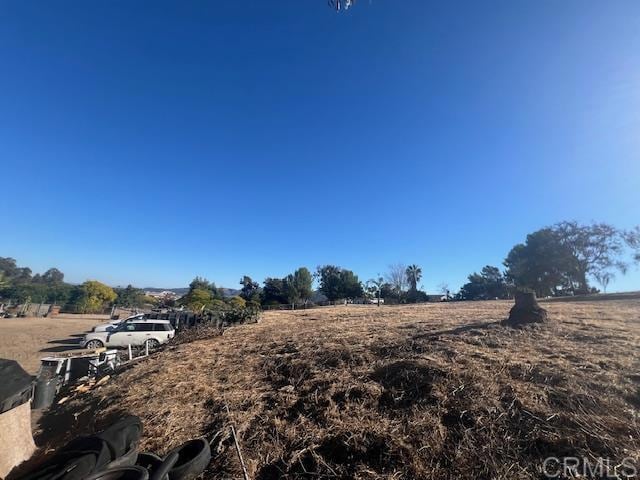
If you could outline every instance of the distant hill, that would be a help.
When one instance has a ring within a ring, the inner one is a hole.
[[[155,292],[170,291],[175,293],[177,296],[182,296],[189,292],[189,288],[166,288],[150,287],[146,287],[141,289],[145,291]],[[240,289],[233,289],[229,288],[219,287],[223,292],[224,297],[232,297],[237,295],[240,293]]]
[[[218,287],[223,291],[223,295],[226,297],[232,297],[237,296],[239,295],[241,291],[240,289],[235,289],[222,287]]]

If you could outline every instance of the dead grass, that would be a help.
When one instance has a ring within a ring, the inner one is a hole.
[[[399,307],[349,306],[293,312],[267,312],[261,324],[241,326],[224,331],[224,335],[177,346],[157,354],[93,392],[61,406],[43,419],[41,440],[51,447],[68,435],[100,427],[124,411],[141,416],[145,427],[143,448],[163,452],[196,435],[207,435],[218,453],[204,478],[240,478],[240,469],[227,426],[233,421],[240,437],[251,478],[484,479],[540,478],[542,462],[548,456],[606,457],[619,460],[640,455],[638,416],[640,405],[640,300],[546,304],[552,323],[530,330],[513,330],[499,325],[511,306],[509,302],[476,302]],[[62,433],[52,418],[67,425]]]
[[[106,322],[109,317],[104,315],[80,315],[66,314],[50,318],[0,318],[0,358],[5,358],[17,360],[25,370],[32,374],[37,373],[40,363],[40,358],[51,353],[77,348],[78,336],[98,324]]]

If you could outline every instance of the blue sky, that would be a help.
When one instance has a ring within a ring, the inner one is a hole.
[[[457,2],[362,0],[345,15],[330,10],[324,0],[239,1],[219,2],[110,1],[40,2],[11,0],[0,5],[0,162],[2,174],[0,256],[11,256],[38,271],[57,265],[75,283],[92,277],[114,285],[179,287],[198,274],[232,288],[244,273],[258,279],[287,274],[297,267],[332,263],[353,269],[363,280],[384,272],[391,262],[417,263],[424,269],[424,288],[433,292],[442,281],[457,289],[471,272],[487,264],[500,265],[510,248],[535,229],[565,219],[606,221],[625,228],[640,222],[640,2],[580,0]],[[640,271],[636,268],[610,286],[610,290],[640,289]]]

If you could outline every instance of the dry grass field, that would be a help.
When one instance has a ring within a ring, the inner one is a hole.
[[[78,341],[77,335],[82,334],[97,324],[105,322],[108,316],[82,315],[63,315],[53,318],[24,318],[0,319],[0,358],[16,359],[26,371],[32,374],[36,374],[40,364],[40,358],[50,353],[64,351],[75,347]]]
[[[42,419],[38,443],[51,447],[73,434],[100,428],[124,411],[141,416],[145,427],[143,448],[163,453],[192,436],[204,435],[211,439],[216,456],[204,478],[242,478],[228,425],[236,426],[251,478],[484,479],[541,478],[542,461],[549,456],[604,457],[613,461],[640,456],[640,300],[602,302],[544,303],[552,321],[547,325],[521,331],[499,325],[508,313],[510,302],[473,302],[394,307],[350,306],[291,312],[267,312],[261,324],[232,327],[222,335],[177,345],[155,355],[116,377],[106,385],[57,407]]]

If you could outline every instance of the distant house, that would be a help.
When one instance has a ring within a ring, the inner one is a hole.
[[[163,290],[165,291],[145,291],[145,295],[159,299],[172,300],[176,300],[181,297],[175,293],[175,292],[167,290]]]
[[[451,300],[451,297],[446,295],[440,294],[436,294],[434,295],[427,295],[429,303],[430,302],[442,302]]]

